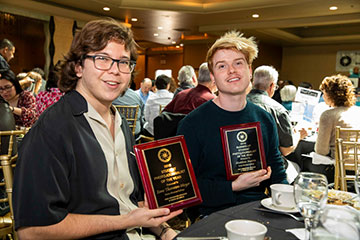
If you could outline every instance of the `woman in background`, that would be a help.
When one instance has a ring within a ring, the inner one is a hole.
[[[55,70],[51,71],[50,71],[47,82],[46,83],[45,91],[41,91],[36,97],[36,102],[38,114],[40,115],[43,111],[56,102],[65,94],[61,92],[57,86],[57,85],[59,78],[57,70],[56,72],[56,67],[58,64],[55,66]]]
[[[297,90],[296,86],[292,85],[285,85],[280,91],[281,101],[282,99],[282,105],[289,111],[293,110],[292,109],[292,104],[295,99],[295,97]]]
[[[9,107],[14,115],[16,125],[26,127],[31,127],[35,123],[37,119],[36,102],[35,98],[31,92],[22,89],[18,81],[16,80],[15,75],[11,70],[9,70],[1,73],[0,82],[0,94],[10,105]]]

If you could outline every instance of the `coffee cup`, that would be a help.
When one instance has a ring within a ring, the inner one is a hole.
[[[271,190],[272,202],[272,204],[276,207],[284,209],[291,209],[295,207],[296,205],[294,199],[294,193],[293,186],[286,184],[274,184],[270,186]]]
[[[225,226],[227,232],[227,236],[229,240],[264,240],[267,229],[264,225],[255,221],[249,220],[233,220],[226,223]]]

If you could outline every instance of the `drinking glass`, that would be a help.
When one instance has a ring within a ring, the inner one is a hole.
[[[318,213],[323,209],[326,204],[327,200],[327,193],[328,189],[327,185],[328,185],[326,176],[322,174],[309,172],[301,172],[295,180],[294,185],[294,197],[297,207],[304,218],[306,232],[305,239],[309,239],[311,230],[314,226],[315,217],[317,217]]]
[[[355,189],[357,194],[359,198],[360,201],[360,164],[358,164],[357,167],[355,174]]]

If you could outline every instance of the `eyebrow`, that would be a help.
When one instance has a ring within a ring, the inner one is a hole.
[[[246,62],[246,59],[243,57],[239,57],[241,58],[237,58],[232,61],[234,62],[235,61],[242,60]],[[215,66],[220,63],[225,63],[226,61],[225,60],[221,60],[217,62],[216,61]]]
[[[130,55],[129,57],[127,56],[123,56],[119,58],[121,59],[116,59],[111,57],[108,53],[104,52],[98,52],[100,53],[95,53],[92,55],[104,55],[113,59],[118,60],[130,60]]]

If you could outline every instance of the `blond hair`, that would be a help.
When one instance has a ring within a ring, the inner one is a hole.
[[[225,33],[222,37],[217,40],[208,51],[207,55],[206,60],[208,63],[209,70],[213,73],[213,61],[212,61],[214,54],[218,51],[216,50],[225,49],[235,49],[243,53],[245,56],[247,63],[251,66],[254,59],[257,57],[258,53],[258,48],[254,37],[247,38],[243,37],[243,34],[237,31],[232,31]]]

